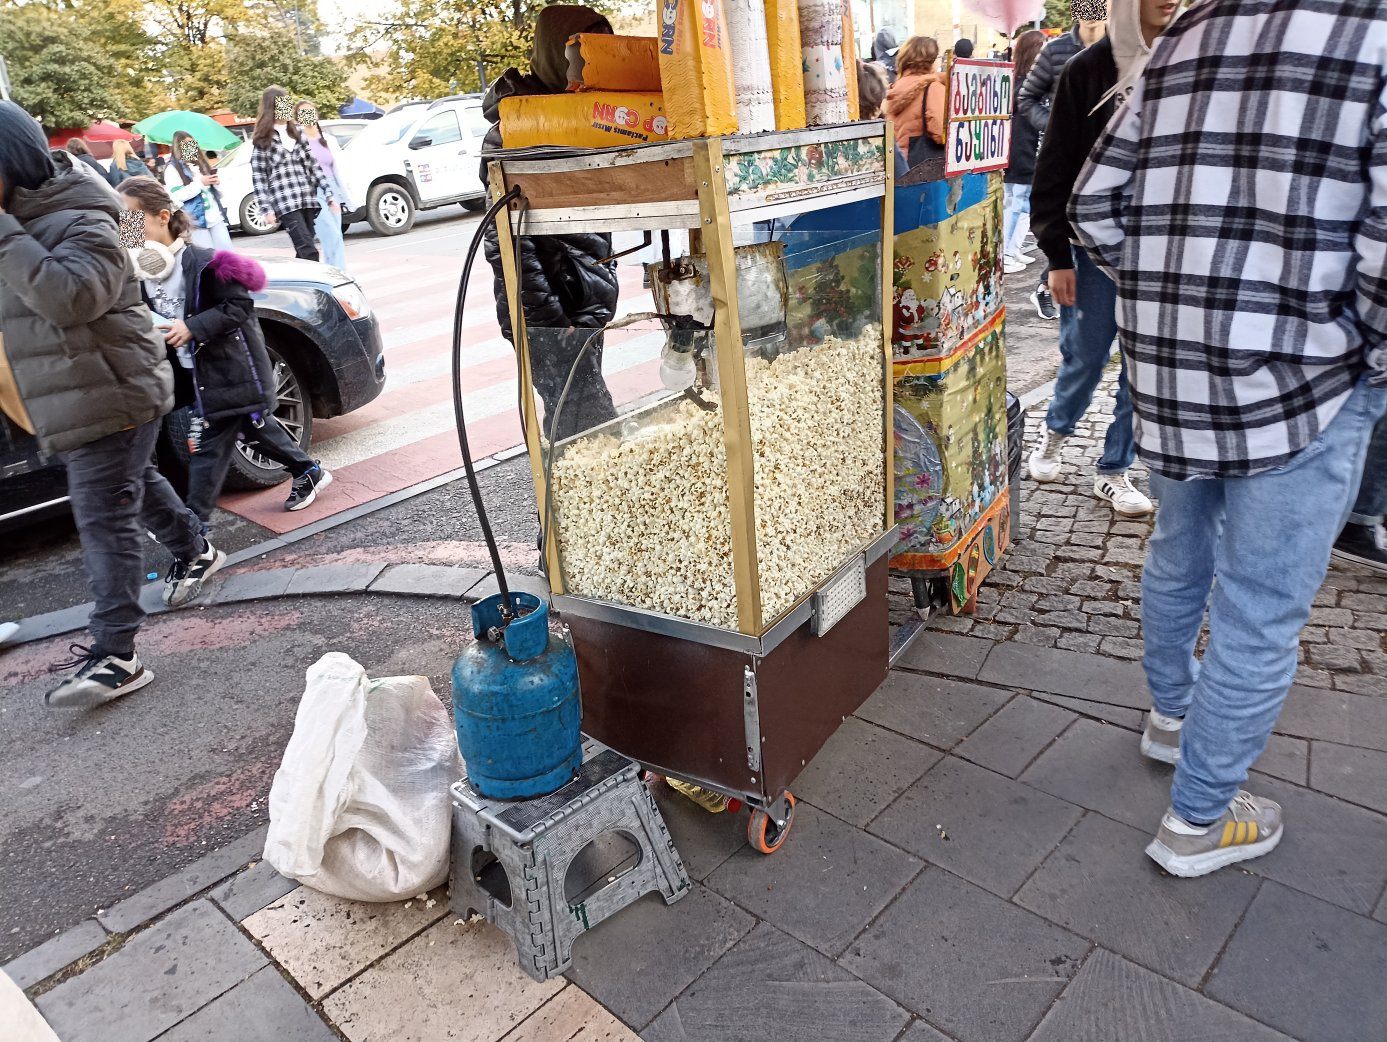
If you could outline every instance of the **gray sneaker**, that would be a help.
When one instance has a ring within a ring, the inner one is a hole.
[[[1148,712],[1144,731],[1140,743],[1140,750],[1142,754],[1151,759],[1168,764],[1178,763],[1180,756],[1180,737],[1183,721],[1160,714],[1153,709]]]
[[[1281,807],[1273,801],[1240,791],[1224,812],[1214,823],[1202,828],[1190,825],[1169,809],[1163,817],[1158,833],[1146,849],[1146,853],[1170,874],[1184,878],[1203,876],[1228,865],[1258,857],[1274,849],[1282,838],[1283,829]]]
[[[187,605],[201,594],[205,581],[226,565],[227,555],[213,546],[209,540],[205,540],[204,552],[189,562],[174,561],[166,578],[166,585],[163,595],[163,603],[174,609]]]

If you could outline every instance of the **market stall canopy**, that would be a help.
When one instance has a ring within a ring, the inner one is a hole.
[[[111,153],[110,144],[117,140],[131,141],[137,136],[110,121],[97,121],[84,128],[69,128],[56,130],[48,134],[47,140],[51,148],[63,148],[71,138],[82,138],[91,146],[92,152],[97,158],[109,158]]]
[[[183,131],[191,135],[204,150],[226,151],[240,145],[241,139],[211,118],[201,113],[177,110],[170,110],[149,117],[134,125],[133,130],[152,141],[162,144],[171,144],[173,136],[177,131]]]
[[[345,104],[339,107],[339,116],[345,118],[351,117],[366,118],[376,118],[384,114],[384,110],[364,99],[359,97],[354,97]]]

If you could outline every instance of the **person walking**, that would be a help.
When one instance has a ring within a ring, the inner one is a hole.
[[[1332,549],[1332,556],[1339,561],[1363,565],[1376,572],[1387,574],[1387,531],[1384,527],[1384,517],[1387,513],[1387,419],[1377,425],[1368,449],[1358,494],[1351,512]]]
[[[872,63],[883,71],[886,77],[888,86],[895,81],[897,74],[896,56],[898,49],[897,39],[892,29],[884,28],[877,32],[872,47]]]
[[[1060,309],[1060,366],[1038,443],[1027,460],[1031,479],[1044,483],[1058,481],[1063,469],[1062,450],[1089,408],[1112,353],[1117,335],[1116,287],[1082,248],[1076,248],[1067,210],[1085,160],[1117,107],[1116,86],[1132,67],[1150,55],[1145,36],[1159,33],[1177,7],[1175,0],[1114,0],[1107,36],[1072,59],[1062,72],[1035,170],[1031,201],[1034,232],[1049,264],[1048,286]],[[1151,513],[1152,501],[1132,483],[1128,472],[1136,457],[1126,363],[1120,359],[1113,417],[1109,423],[1093,483],[1094,495],[1110,503],[1116,513],[1127,518]]]
[[[879,66],[856,59],[859,106],[859,118],[863,120],[881,119],[881,107],[888,89],[887,73]]]
[[[1028,30],[1017,38],[1014,48],[1013,103],[1011,161],[1004,173],[1005,202],[1003,236],[1004,269],[1007,274],[1017,274],[1034,261],[1034,257],[1025,254],[1023,244],[1030,230],[1031,191],[1039,142],[1039,133],[1028,120],[1020,118],[1017,109],[1021,89],[1045,46],[1046,40],[1044,33],[1038,30]]]
[[[86,165],[88,169],[93,171],[109,184],[109,177],[107,171],[92,154],[90,148],[83,138],[73,137],[68,140],[65,146],[66,151]]]
[[[277,221],[289,235],[297,258],[318,261],[319,254],[314,242],[314,227],[319,210],[320,192],[331,205],[336,199],[312,155],[301,130],[293,120],[293,106],[283,87],[271,86],[264,91],[252,137],[253,151],[251,161],[253,185],[261,211],[267,221]]]
[[[915,36],[908,39],[897,53],[897,78],[888,91],[881,110],[894,126],[896,141],[911,167],[930,158],[943,158],[947,89],[945,78],[936,68],[940,52],[938,42],[932,37]]]
[[[1102,39],[1106,32],[1107,0],[1071,0],[1071,13],[1075,21],[1069,30],[1047,43],[1019,91],[1016,109],[1018,116],[1042,139],[1050,118],[1053,101],[1061,73],[1073,57]],[[1031,299],[1040,318],[1053,321],[1060,316],[1049,290],[1047,269],[1041,276]]]
[[[1140,741],[1143,754],[1175,765],[1170,804],[1146,853],[1177,876],[1196,876],[1270,852],[1285,832],[1279,805],[1242,789],[1250,766],[1264,750],[1296,670],[1299,639],[1360,480],[1370,437],[1387,405],[1387,10],[1376,0],[1204,0],[1179,18],[1138,82],[1124,75],[1118,90],[1136,84],[1131,99],[1102,138],[1076,190],[1074,207],[1077,235],[1118,283],[1122,347],[1131,373],[1140,452],[1151,468],[1160,509],[1142,580],[1143,661],[1154,704]],[[1194,657],[1207,606],[1209,639],[1201,662]]]
[[[151,172],[144,162],[139,158],[128,141],[118,140],[113,142],[111,164],[106,177],[114,187],[127,178],[138,176],[151,176]]]
[[[0,101],[0,334],[19,398],[44,452],[57,454],[66,466],[68,495],[95,604],[89,622],[92,645],[72,645],[74,658],[63,665],[76,671],[47,693],[46,703],[53,708],[93,707],[144,687],[155,678],[136,653],[135,640],[145,613],[140,605],[145,531],[149,529],[174,556],[173,574],[191,582],[183,588],[189,600],[225,562],[225,555],[203,537],[198,517],[187,509],[151,462],[161,420],[173,402],[173,376],[161,339],[156,335],[117,232],[118,203],[114,191],[74,168],[80,160],[49,151],[37,124],[22,108]]]
[[[583,357],[562,410],[560,427],[553,429],[552,418],[568,377],[588,339],[614,319],[620,290],[608,234],[572,233],[521,238],[519,246],[523,312],[536,389],[545,407],[545,435],[555,442],[615,418],[617,412],[602,373],[603,338],[599,334]],[[542,8],[536,19],[529,74],[511,67],[490,86],[483,101],[483,114],[492,125],[483,142],[483,155],[501,147],[499,106],[504,97],[561,94],[567,89],[566,41],[577,33],[612,33],[612,28],[606,17],[586,6],[558,4]],[[497,315],[504,337],[513,339],[495,223],[487,222],[484,251],[493,269]],[[487,182],[487,158],[481,165],[482,182]]]
[[[318,194],[319,213],[314,224],[325,263],[345,272],[345,252],[342,210],[352,208],[338,174],[339,148],[331,136],[322,131],[315,104],[305,100],[297,103],[294,112],[294,120],[302,130],[309,149],[331,191],[332,203],[325,191],[320,190]]]
[[[293,478],[285,509],[295,511],[308,507],[332,480],[332,474],[305,453],[274,415],[277,403],[274,374],[250,294],[264,289],[267,280],[262,266],[249,256],[188,243],[194,230],[186,213],[177,207],[167,190],[153,179],[140,178],[124,182],[119,191],[125,207],[143,213],[148,247],[135,262],[145,301],[164,330],[165,341],[175,356],[175,407],[192,407],[198,426],[190,462],[186,503],[206,527],[228,472],[238,438],[286,469]]]
[[[163,180],[172,198],[187,216],[191,226],[191,241],[196,246],[226,250],[231,248],[228,216],[220,190],[220,178],[202,148],[189,133],[179,130],[173,134],[170,157],[164,172]]]

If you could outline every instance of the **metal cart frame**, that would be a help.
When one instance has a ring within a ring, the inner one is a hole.
[[[738,628],[731,630],[571,594],[565,588],[556,532],[548,531],[543,549],[555,605],[573,634],[583,688],[584,730],[648,768],[743,800],[754,808],[749,835],[766,854],[779,847],[792,821],[794,801],[787,787],[836,729],[885,679],[889,665],[886,555],[895,541],[890,313],[894,214],[893,139],[889,124],[867,122],[753,136],[703,139],[621,149],[497,152],[488,172],[493,199],[518,186],[523,196],[498,217],[499,246],[519,360],[523,420],[540,515],[546,511],[544,458],[514,250],[516,236],[689,228],[706,254],[715,309],[714,328],[723,417]],[[847,558],[839,572],[818,584],[778,618],[763,623],[757,554],[753,455],[733,242],[733,224],[769,220],[869,199],[880,200],[884,490],[882,532]],[[882,146],[880,167],[799,182],[728,191],[729,156],[852,141]],[[864,570],[867,596],[822,634],[816,622],[821,595],[846,569]]]

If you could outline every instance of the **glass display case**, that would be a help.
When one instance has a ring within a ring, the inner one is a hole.
[[[756,809],[750,828],[757,849],[774,850],[793,817],[788,786],[833,732],[884,680],[888,670],[887,553],[895,540],[890,324],[893,206],[890,128],[877,121],[834,127],[603,150],[502,151],[490,167],[492,197],[519,192],[497,223],[510,312],[518,317],[524,286],[515,246],[527,236],[548,236],[551,257],[564,236],[581,236],[588,251],[606,249],[593,234],[646,232],[644,265],[618,267],[619,300],[593,328],[518,329],[522,408],[555,611],[570,628],[578,658],[586,732],[655,771],[744,800]],[[675,249],[669,231],[688,236]]]

